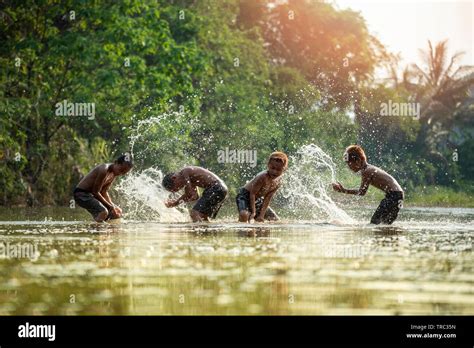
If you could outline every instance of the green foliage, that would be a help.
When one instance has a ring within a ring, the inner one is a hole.
[[[133,141],[138,170],[154,165],[165,171],[174,170],[185,164],[198,164],[217,172],[233,191],[265,167],[268,154],[276,150],[293,153],[304,144],[316,143],[329,153],[342,168],[345,164],[338,160],[347,144],[360,143],[365,147],[370,160],[394,174],[403,186],[410,189],[425,184],[439,184],[455,187],[473,179],[473,143],[468,136],[472,125],[472,101],[465,92],[471,83],[446,70],[444,79],[435,80],[440,89],[430,89],[430,83],[417,84],[407,80],[394,85],[373,83],[375,69],[391,59],[380,42],[369,34],[363,18],[355,12],[338,10],[327,2],[305,0],[278,2],[245,0],[199,1],[138,0],[89,2],[70,0],[61,2],[28,0],[21,2],[6,2],[0,6],[0,63],[2,67],[0,74],[0,166],[1,204],[68,204],[79,172],[85,173],[98,163],[112,160],[117,153],[129,150]],[[389,100],[396,102],[419,101],[426,107],[432,100],[446,104],[450,111],[444,120],[438,108],[432,115],[426,112],[420,120],[404,117],[380,117],[380,104]],[[258,150],[258,165],[253,168],[246,164],[218,164],[217,151],[227,149]],[[75,103],[94,103],[95,117],[57,115],[57,103],[65,100]],[[456,127],[460,130],[457,138],[443,136]],[[454,148],[459,151],[459,162],[449,160]]]
[[[462,143],[459,149],[459,155],[457,159],[457,163],[459,163],[460,172],[461,172],[462,179],[466,180],[473,180],[474,176],[474,138],[472,138]]]
[[[474,207],[474,202],[472,199],[474,192],[466,187],[459,190],[451,187],[435,186],[430,186],[424,187],[420,186],[407,194],[406,199],[406,206],[440,206],[444,207],[448,206],[457,207]]]

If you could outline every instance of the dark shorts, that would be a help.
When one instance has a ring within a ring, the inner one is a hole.
[[[392,224],[396,219],[401,206],[403,202],[404,196],[403,192],[399,191],[393,191],[386,194],[385,198],[383,199],[373,215],[371,219],[371,224],[378,224],[382,223],[387,224]]]
[[[100,201],[96,199],[92,193],[79,188],[74,189],[74,199],[77,205],[85,209],[92,215],[94,219],[102,212],[108,210]],[[109,216],[107,219],[110,219],[110,214]]]
[[[216,217],[221,207],[227,196],[228,190],[224,183],[216,182],[211,186],[205,189],[197,202],[194,206],[193,209],[213,219]]]
[[[246,188],[241,188],[236,198],[236,202],[239,213],[244,210],[250,212],[251,212],[250,199],[250,193]],[[277,214],[269,207],[268,207],[264,215],[264,219],[269,220],[277,220],[278,218]],[[263,205],[264,197],[260,197],[255,200],[255,210],[256,208],[255,217],[257,217],[260,213]]]

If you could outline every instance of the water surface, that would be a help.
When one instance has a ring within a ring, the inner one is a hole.
[[[0,315],[31,314],[95,315],[122,314],[269,314],[273,315],[366,314],[474,314],[474,282],[473,265],[474,209],[413,208],[404,209],[401,219],[389,227],[374,227],[360,222],[348,225],[309,221],[288,221],[276,224],[244,225],[225,219],[206,225],[129,221],[116,225],[90,223],[79,210],[73,213],[67,210],[1,210],[0,235]],[[371,210],[364,210],[363,217],[370,216]]]

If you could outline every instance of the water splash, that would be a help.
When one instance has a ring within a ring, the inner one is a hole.
[[[196,117],[188,113],[168,112],[159,115],[140,120],[132,130],[129,138],[130,150],[134,157],[136,163],[143,167],[149,167],[154,166],[158,163],[165,164],[164,167],[172,167],[173,170],[183,166],[191,164],[193,155],[189,153],[192,146],[190,133],[196,128]]]
[[[163,125],[164,123],[163,121],[167,119],[176,118],[174,119],[181,117],[183,114],[175,112],[165,113],[157,116],[153,116],[143,120],[140,120],[130,136],[130,151],[134,154],[134,148],[137,141],[141,138],[143,138],[146,133],[149,132],[152,127],[157,126]]]
[[[192,163],[192,154],[188,153],[188,146],[189,136],[195,125],[195,120],[191,115],[180,113],[165,113],[138,122],[130,137],[130,148],[135,157],[144,166],[149,168],[142,171],[135,171],[126,176],[117,187],[123,198],[126,202],[124,206],[127,217],[131,217],[135,219],[165,222],[181,222],[190,221],[185,207],[167,208],[163,203],[170,195],[161,185],[163,175],[155,163],[168,163],[167,168],[173,170]],[[330,156],[315,144],[310,144],[300,148],[290,160],[290,164],[282,190],[285,200],[283,209],[288,209],[298,213],[297,218],[344,223],[354,223],[353,219],[333,202],[327,191],[331,183],[336,180],[335,165]]]
[[[139,167],[150,167],[144,170],[134,170],[123,178],[115,188],[120,194],[126,218],[150,221],[156,221],[168,223],[189,221],[189,216],[185,207],[167,208],[164,203],[171,193],[162,187],[163,172],[155,165],[162,162],[164,158],[173,158],[172,167],[177,168],[189,163],[189,159],[182,146],[186,141],[187,135],[193,124],[193,120],[189,114],[174,112],[168,112],[139,121],[132,131],[130,137],[129,147]]]
[[[328,218],[332,222],[346,223],[349,224],[355,222],[343,209],[339,208],[328,194],[328,190],[331,183],[336,181],[336,174],[335,165],[330,156],[324,152],[321,148],[314,144],[309,144],[301,147],[294,155],[290,157],[290,165],[285,176],[285,182],[282,188],[282,192],[288,206],[299,215],[298,218],[306,218],[315,219]]]
[[[125,202],[124,206],[125,218],[130,218],[144,220],[150,220],[169,223],[174,222],[186,222],[190,220],[185,208],[167,208],[164,203],[170,194],[167,190],[163,188],[161,184],[163,176],[162,172],[158,169],[152,167],[142,171],[136,172],[132,172],[128,175],[124,177],[122,181],[116,186],[116,190],[121,193],[122,198]]]

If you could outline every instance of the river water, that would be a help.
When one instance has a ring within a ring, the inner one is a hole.
[[[356,314],[474,314],[474,259],[472,250],[474,234],[474,209],[440,208],[406,208],[393,226],[377,227],[360,222],[337,224],[314,221],[287,221],[271,224],[246,225],[234,222],[232,218],[225,218],[209,224],[167,223],[127,220],[119,224],[96,224],[88,221],[87,213],[58,208],[37,210],[0,210],[0,315],[31,314],[89,315],[192,314],[283,315]],[[364,220],[370,216],[371,210],[364,209]]]

